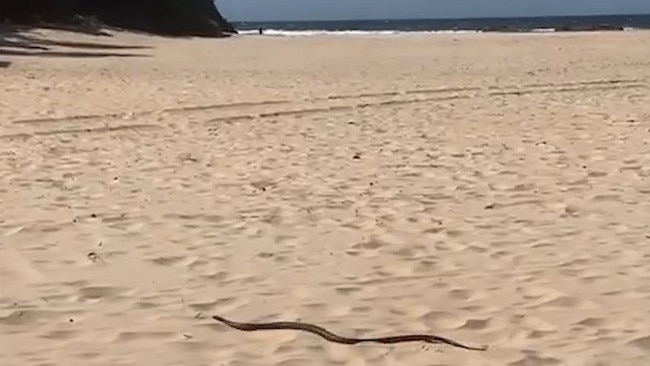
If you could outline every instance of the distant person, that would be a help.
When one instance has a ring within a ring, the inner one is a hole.
[[[264,29],[260,28],[258,30],[259,35],[263,35],[263,30]]]

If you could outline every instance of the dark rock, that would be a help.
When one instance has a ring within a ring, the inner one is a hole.
[[[485,27],[481,29],[481,32],[498,32],[511,33],[515,33],[526,32],[526,30],[506,25],[503,25],[499,26]]]
[[[594,24],[585,26],[571,25],[563,26],[556,28],[556,32],[574,32],[597,31],[623,31],[624,29],[623,27],[614,25],[606,24]]]
[[[48,27],[102,34],[100,29],[104,27],[169,36],[185,36],[224,37],[238,32],[219,12],[212,0],[1,0],[0,5],[0,20],[7,24],[22,25],[32,27]]]

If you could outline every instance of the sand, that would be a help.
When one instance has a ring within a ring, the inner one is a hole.
[[[97,38],[40,30],[34,34],[52,40],[141,46],[108,50],[55,46],[37,55],[0,55],[7,64],[0,72],[0,365],[39,365],[428,365],[646,365],[650,357],[650,32],[505,35],[491,34],[297,38],[243,37],[220,40],[168,39],[131,34]],[[312,335],[291,331],[239,332],[209,319],[214,313],[242,321],[303,320],[349,336],[381,336],[413,332],[437,334],[472,345],[489,345],[488,352],[470,352],[433,344],[337,346]],[[67,57],[69,52],[111,52],[135,57]]]

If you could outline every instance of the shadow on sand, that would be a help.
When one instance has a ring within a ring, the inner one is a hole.
[[[85,58],[120,57],[148,57],[148,55],[139,53],[127,52],[116,52],[121,51],[150,49],[152,47],[132,45],[124,45],[89,42],[79,42],[51,40],[28,35],[23,32],[27,29],[16,27],[4,29],[0,28],[0,56],[60,57]],[[53,51],[52,47],[72,48],[75,49],[70,51],[58,49]],[[104,52],[96,52],[100,50]]]

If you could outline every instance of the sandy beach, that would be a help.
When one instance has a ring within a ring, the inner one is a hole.
[[[225,39],[173,39],[125,33],[103,38],[43,30],[31,32],[34,39],[49,40],[47,48],[0,52],[0,188],[0,365],[5,366],[40,365],[268,365],[549,366],[647,365],[650,354],[650,32],[526,34],[454,34],[386,36],[236,37]],[[343,336],[366,337],[414,333],[437,334],[472,346],[489,345],[487,352],[471,352],[443,345],[416,343],[340,345],[297,331],[242,332],[211,320],[211,314],[252,322],[288,320],[315,323]]]

